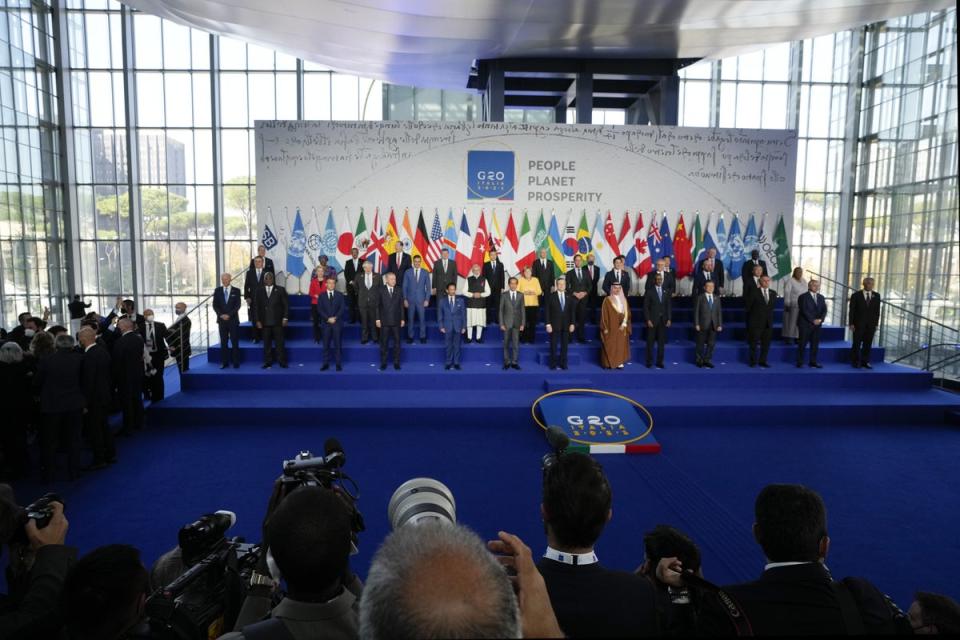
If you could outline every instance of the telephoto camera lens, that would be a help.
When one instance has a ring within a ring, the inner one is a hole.
[[[441,482],[430,478],[413,478],[400,485],[390,499],[388,507],[388,518],[394,531],[409,524],[415,525],[426,522],[456,523],[456,507],[454,497],[448,487]]]

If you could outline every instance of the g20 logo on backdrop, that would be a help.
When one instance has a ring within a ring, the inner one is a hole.
[[[514,200],[515,170],[515,155],[513,151],[488,150],[469,150],[467,158],[467,199],[487,199]]]

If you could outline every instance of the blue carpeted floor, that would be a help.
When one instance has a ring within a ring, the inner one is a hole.
[[[753,497],[766,482],[802,482],[820,491],[828,504],[833,545],[828,564],[836,575],[867,575],[905,607],[916,588],[960,595],[954,578],[960,566],[960,509],[960,474],[955,473],[958,431],[949,427],[778,427],[760,416],[744,416],[750,426],[704,423],[656,431],[665,452],[659,456],[607,456],[601,458],[615,491],[614,517],[597,549],[606,565],[630,569],[642,561],[642,533],[659,522],[673,523],[689,531],[703,545],[706,576],[721,583],[749,578],[761,572],[763,558],[750,536]],[[70,524],[69,541],[84,551],[110,542],[130,542],[141,548],[147,563],[175,544],[177,528],[200,514],[227,507],[239,515],[235,533],[255,539],[273,479],[279,474],[280,462],[303,448],[321,451],[325,437],[338,436],[348,455],[347,469],[362,487],[360,505],[368,524],[352,566],[364,575],[373,551],[387,532],[386,504],[395,487],[412,476],[429,475],[449,484],[458,502],[458,518],[489,538],[500,528],[517,532],[537,551],[544,543],[539,515],[540,458],[546,449],[541,432],[527,423],[492,424],[486,429],[459,429],[456,424],[402,426],[390,415],[377,425],[325,424],[320,413],[316,427],[258,424],[165,426],[121,441],[120,462],[111,468],[56,487],[67,499]],[[42,492],[41,486],[29,482],[18,487],[22,497]]]

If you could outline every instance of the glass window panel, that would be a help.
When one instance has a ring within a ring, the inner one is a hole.
[[[720,97],[719,126],[724,127],[731,127],[735,126],[736,116],[737,85],[733,82],[721,82],[720,87]]]
[[[109,20],[107,14],[86,13],[86,32],[83,36],[87,43],[87,53],[86,64],[92,68],[107,68],[111,67],[110,30]]]
[[[248,160],[250,151],[249,150],[248,135],[246,130],[240,131],[223,131],[221,135],[222,147],[221,159],[222,163],[222,174],[225,182],[233,178],[250,175]]]
[[[197,183],[206,184],[211,184],[213,180],[212,130],[207,129],[198,129],[193,131],[194,141],[194,164],[195,178]],[[212,212],[212,206],[208,209]]]
[[[386,102],[388,103],[389,117],[394,120],[414,120],[413,94],[413,87],[396,85],[387,85],[386,90]]]
[[[226,37],[220,35],[219,40],[219,60],[221,69],[234,69],[241,70],[246,68],[246,44],[241,41]]]
[[[769,47],[764,50],[764,57],[763,78],[768,81],[789,81],[791,43],[784,43],[782,44]]]
[[[332,120],[357,120],[359,115],[358,97],[359,85],[357,76],[335,73],[332,77]]]
[[[682,126],[707,127],[710,123],[710,83],[693,81],[683,83],[681,121]]]
[[[166,125],[173,127],[187,127],[193,125],[193,109],[191,97],[192,81],[191,73],[171,73],[167,72],[163,76],[165,81],[164,94],[166,98]]]
[[[248,63],[247,68],[251,70],[274,70],[274,51],[254,44],[247,44]]]
[[[114,108],[114,102],[112,92],[112,74],[108,72],[90,72],[88,76],[90,96],[90,123],[94,126],[113,126],[114,122],[113,114]]]
[[[134,16],[135,65],[138,69],[162,69],[162,52],[161,19],[151,15],[137,12]]]
[[[736,121],[736,126],[744,128],[758,128],[761,124],[762,84],[740,84],[738,87]]]
[[[189,28],[168,20],[163,22],[163,43],[164,67],[168,69],[188,69],[191,65],[191,37]]]
[[[193,122],[195,126],[211,126],[211,95],[210,76],[207,74],[197,73],[192,75],[193,109]]]
[[[247,84],[245,75],[237,73],[222,73],[220,82],[221,96],[221,122],[224,127],[244,127],[248,125],[247,110]]]
[[[276,70],[296,70],[297,64],[297,58],[279,51],[276,51]]]
[[[764,71],[764,52],[762,49],[757,51],[739,56],[737,60],[738,64],[738,80],[762,80]]]
[[[763,89],[762,112],[762,121],[761,125],[763,128],[778,129],[787,128],[787,124],[786,120],[788,112],[787,106],[788,92],[788,86],[785,84],[765,84]]]
[[[708,80],[711,78],[712,70],[712,61],[702,61],[686,67],[679,72],[681,79],[703,79]]]
[[[361,106],[360,119],[370,121],[379,121],[383,119],[383,110],[382,82],[378,80],[370,80],[360,79],[361,101]],[[456,118],[450,118],[445,114],[445,119],[451,120],[467,120],[465,112],[463,116]],[[445,110],[451,94],[448,91],[445,95]]]
[[[137,112],[138,124],[142,126],[164,126],[164,108],[163,75],[159,73],[152,73],[138,72],[136,76],[137,90]]]
[[[826,137],[829,132],[829,122],[831,91],[830,86],[814,85],[810,87],[809,122],[806,134],[811,137]]]
[[[191,30],[191,45],[192,67],[196,69],[208,69],[210,65],[210,43],[211,35],[197,30]]]
[[[331,115],[330,92],[330,73],[304,73],[304,118],[310,120],[329,120]]]
[[[831,82],[833,73],[834,35],[830,34],[816,38],[812,41],[813,49],[813,56],[811,64],[811,79],[815,82]]]
[[[253,126],[255,120],[272,120],[276,118],[276,91],[273,73],[250,73],[249,78],[249,89],[250,103],[249,126]]]
[[[442,92],[438,89],[429,89],[417,88],[414,93],[416,104],[416,120],[440,120],[442,117]],[[522,110],[515,110],[513,117],[518,119],[512,121],[519,122],[523,122]],[[334,76],[335,81],[338,76]]]
[[[806,147],[806,170],[803,188],[810,191],[823,191],[825,187],[825,181],[827,161],[827,141],[823,140],[808,140]]]
[[[276,76],[276,119],[297,119],[297,79],[295,73],[278,73]]]

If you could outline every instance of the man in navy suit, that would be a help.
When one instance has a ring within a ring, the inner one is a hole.
[[[243,296],[246,302],[248,310],[248,318],[253,326],[252,331],[253,342],[258,343],[261,338],[261,332],[256,325],[254,298],[257,291],[263,284],[263,277],[268,271],[265,267],[264,257],[258,256],[253,259],[253,267],[247,270],[244,281]]]
[[[267,248],[262,244],[257,247],[258,255],[251,259],[249,266],[251,270],[255,268],[255,262],[258,257],[262,260],[262,268],[266,271],[273,273],[275,273],[275,269],[274,264],[271,258],[267,257]]]
[[[827,314],[827,306],[824,298],[819,293],[819,280],[810,280],[808,284],[808,292],[798,296],[798,321],[799,339],[796,364],[797,368],[802,368],[805,348],[809,341],[810,347],[810,353],[809,366],[815,368],[822,368],[817,359],[822,326]]]
[[[398,241],[396,247],[396,253],[389,255],[387,271],[392,272],[396,275],[397,281],[402,287],[404,280],[405,272],[411,268],[411,260],[409,255],[404,252],[402,243]]]
[[[402,286],[404,301],[404,306],[407,310],[407,328],[408,332],[407,343],[414,343],[414,323],[419,317],[419,336],[421,344],[426,342],[425,310],[429,303],[431,286],[430,276],[422,266],[421,256],[414,256],[413,261],[413,267],[407,270],[402,281]]]
[[[377,290],[378,299],[375,324],[380,333],[381,370],[386,370],[388,347],[391,340],[393,341],[393,352],[394,368],[400,371],[400,331],[404,326],[405,322],[403,318],[403,299],[402,292],[396,287],[396,273],[390,272],[385,275],[385,284]]]
[[[874,278],[868,277],[862,280],[863,289],[854,293],[850,298],[848,320],[853,336],[853,343],[851,351],[852,364],[854,368],[863,367],[871,370],[870,358],[872,342],[876,330],[880,322],[881,310],[881,297],[874,289]]]
[[[624,269],[625,258],[621,255],[614,258],[613,262],[614,268],[605,275],[602,288],[605,295],[609,296],[611,287],[615,283],[620,284],[625,296],[629,296],[630,285],[631,281],[629,272]]]
[[[216,313],[220,337],[221,351],[221,369],[227,368],[227,355],[228,341],[232,341],[232,361],[234,368],[239,368],[239,311],[241,303],[241,291],[236,287],[231,286],[232,276],[228,273],[222,273],[221,278],[222,286],[216,289],[212,296],[214,309]]]
[[[345,296],[336,290],[336,278],[328,277],[325,282],[326,291],[318,296],[318,316],[321,320],[323,352],[323,362],[321,370],[325,372],[329,367],[330,352],[332,343],[335,357],[336,371],[342,371],[342,356],[341,352],[342,340],[342,321],[346,303]]]
[[[462,336],[466,331],[466,307],[464,301],[456,295],[456,284],[452,282],[447,285],[446,295],[441,297],[438,304],[438,321],[440,332],[444,334],[445,354],[445,370],[453,368],[460,371],[461,345]]]

